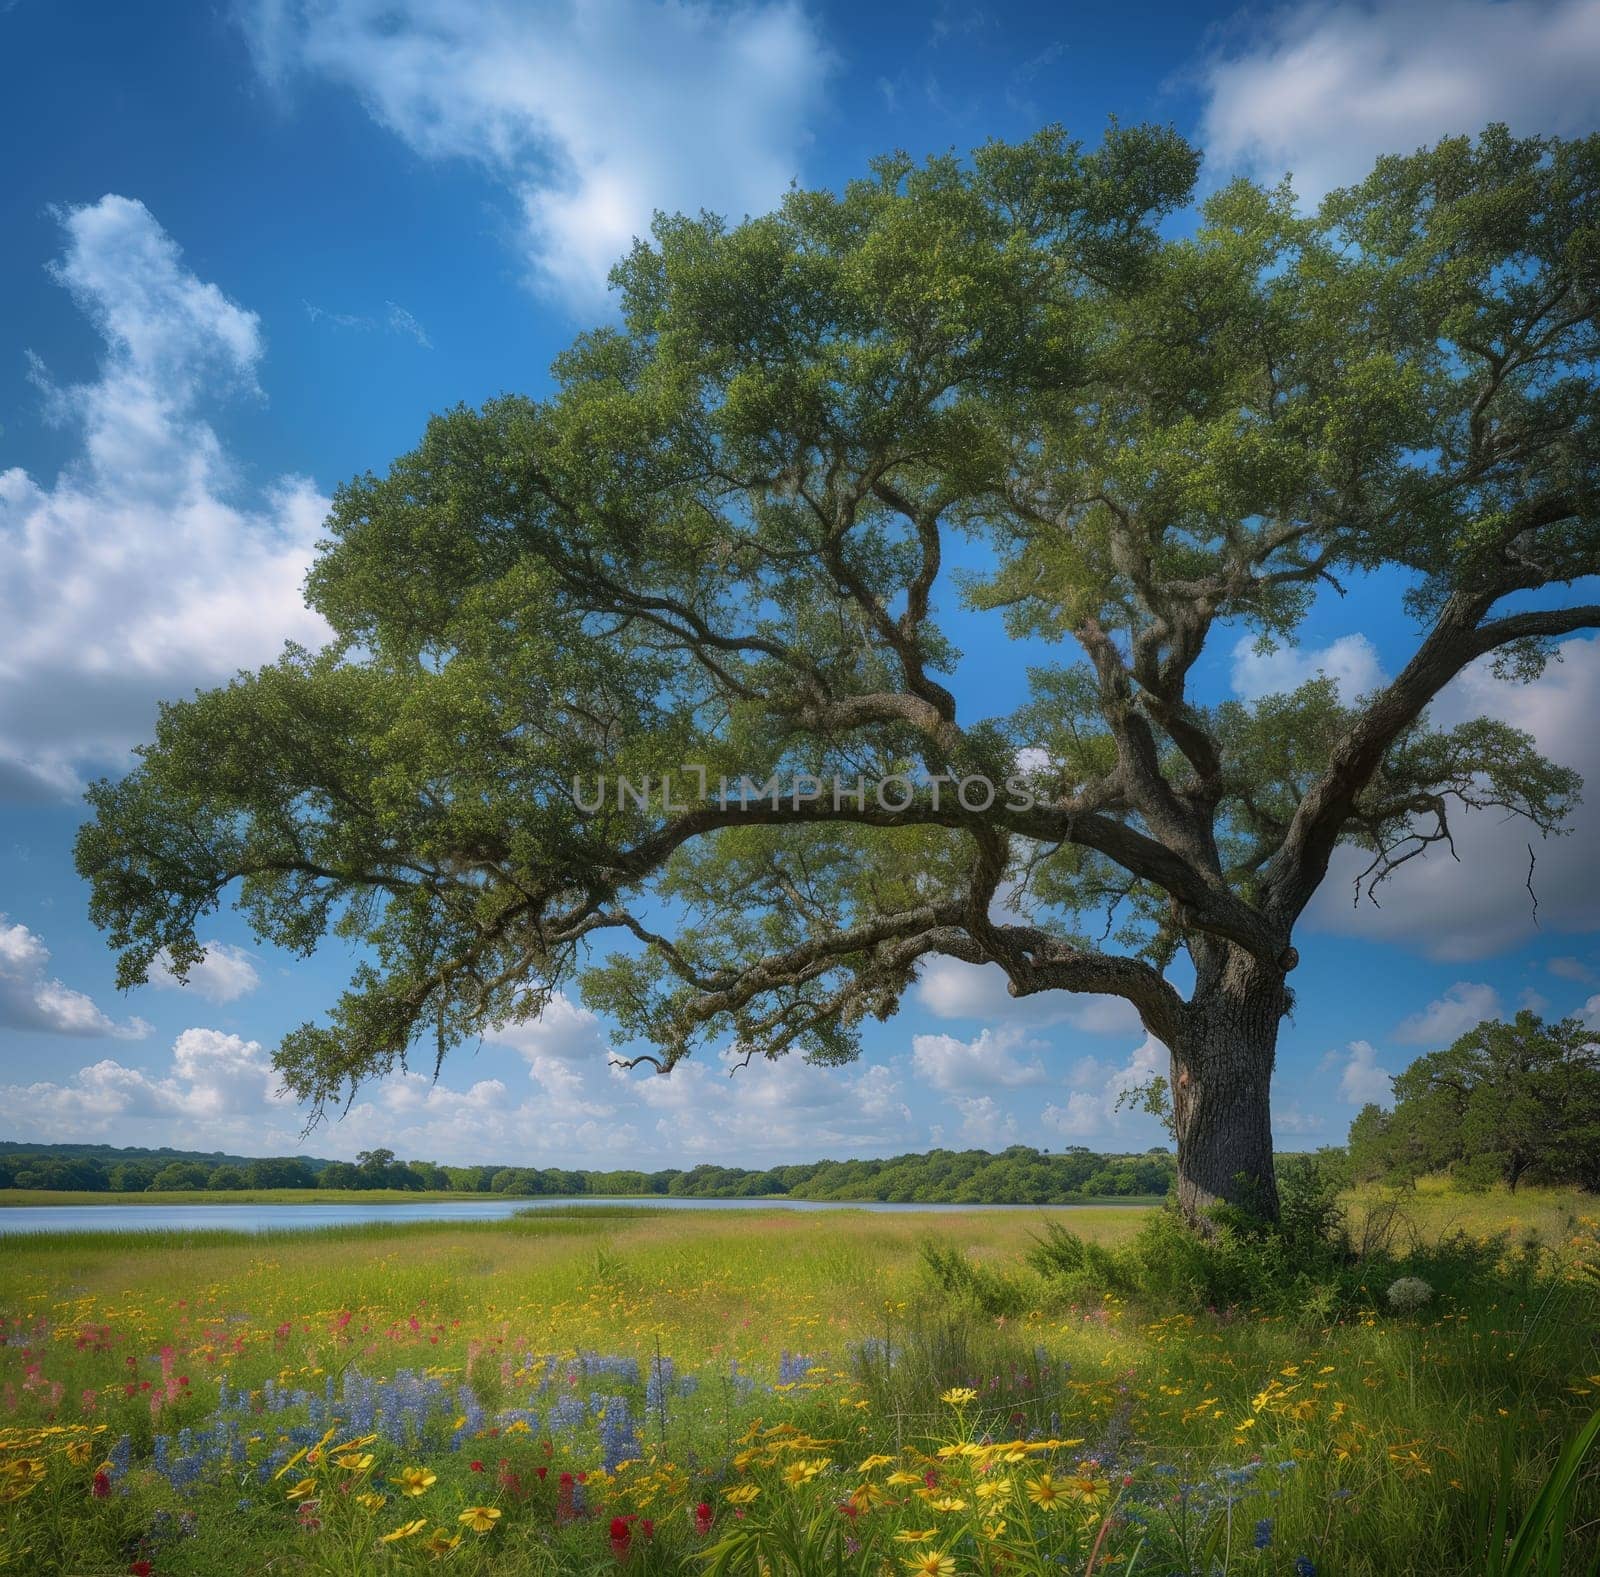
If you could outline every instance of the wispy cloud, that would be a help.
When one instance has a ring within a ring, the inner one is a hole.
[[[708,208],[737,216],[770,210],[801,171],[810,118],[819,106],[832,59],[807,11],[792,0],[714,7],[673,0],[551,0],[530,4],[495,0],[261,0],[244,13],[255,59],[264,77],[283,86],[300,72],[342,85],[358,96],[373,118],[427,158],[469,160],[495,174],[516,198],[532,279],[543,289],[588,312],[603,298],[608,270],[650,224],[652,212]]]

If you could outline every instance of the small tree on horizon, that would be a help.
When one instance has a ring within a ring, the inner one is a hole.
[[[1600,568],[1596,301],[1600,275],[1600,140],[1515,140],[1502,128],[1398,158],[1303,216],[1288,191],[1235,181],[1206,200],[1193,235],[1165,240],[1161,224],[1190,199],[1199,160],[1175,133],[1116,127],[1090,152],[1054,132],[920,165],[892,156],[841,192],[792,191],[776,213],[743,222],[664,216],[615,271],[622,321],[574,341],[547,400],[506,397],[434,418],[415,452],[340,489],[308,590],[337,639],[165,709],[135,771],[94,786],[77,856],[129,987],[163,954],[181,979],[202,955],[195,924],[227,895],[263,939],[304,955],[331,933],[365,948],[346,995],[276,1051],[286,1086],[320,1114],[430,1040],[434,1060],[493,1025],[535,1014],[570,980],[664,1071],[712,1036],[754,1055],[849,1060],[865,1017],[887,1018],[930,958],[997,965],[1018,997],[1055,990],[1119,996],[1167,1048],[1181,1205],[1195,1219],[1220,1199],[1277,1214],[1268,1095],[1301,916],[1341,845],[1363,852],[1362,895],[1407,859],[1449,841],[1453,806],[1495,807],[1556,830],[1579,785],[1517,729],[1486,719],[1433,727],[1428,704],[1478,658],[1530,680],[1561,636],[1600,625],[1600,608],[1549,595]],[[1191,683],[1212,638],[1290,640],[1321,589],[1376,571],[1397,572],[1417,644],[1395,676],[1356,700],[1319,678],[1286,695],[1206,705]],[[960,659],[936,605],[953,596],[1062,654],[1030,671],[1031,700],[1016,714],[965,717],[948,682]],[[689,764],[730,780],[918,778],[903,805],[831,796],[685,800]],[[671,793],[591,808],[576,784],[671,777]],[[1004,784],[1021,772],[1034,803],[969,808],[954,779]]]

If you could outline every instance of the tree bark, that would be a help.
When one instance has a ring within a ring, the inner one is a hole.
[[[1270,1092],[1279,1023],[1290,1002],[1281,973],[1267,968],[1242,950],[1229,946],[1219,958],[1202,962],[1184,1030],[1172,1050],[1172,1104],[1178,1151],[1178,1202],[1185,1216],[1198,1227],[1207,1228],[1209,1207],[1221,1203],[1239,1206],[1268,1221],[1279,1219],[1270,1116]]]

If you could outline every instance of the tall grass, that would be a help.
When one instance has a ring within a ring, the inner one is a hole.
[[[1523,1577],[1589,1569],[1600,1505],[1594,1457],[1574,1447],[1600,1399],[1600,1290],[1576,1270],[1600,1245],[1576,1195],[1510,1199],[1417,1197],[1374,1247],[1362,1227],[1384,1204],[1364,1195],[1351,1208],[1351,1254],[1337,1296],[1194,1298],[1194,1269],[1151,1279],[1131,1246],[1151,1216],[1138,1209],[1073,1212],[1071,1239],[1046,1212],[901,1215],[571,1207],[495,1222],[341,1227],[246,1237],[220,1232],[0,1238],[0,1386],[13,1430],[54,1412],[70,1428],[92,1416],[150,1446],[152,1431],[202,1421],[224,1373],[234,1387],[317,1385],[353,1364],[379,1374],[419,1366],[473,1381],[485,1406],[518,1405],[521,1354],[583,1350],[628,1355],[647,1367],[660,1352],[702,1383],[654,1412],[634,1398],[649,1458],[690,1476],[648,1560],[634,1548],[630,1571],[695,1571],[690,1510],[701,1495],[717,1506],[741,1438],[756,1417],[806,1433],[846,1476],[873,1452],[932,1453],[951,1431],[950,1387],[972,1390],[964,1424],[971,1436],[1081,1439],[1130,1517],[1146,1519],[1140,1551],[1127,1520],[1100,1545],[1097,1571],[1287,1573],[1301,1557],[1323,1572],[1385,1577],[1409,1571]],[[158,1510],[199,1509],[204,1534],[160,1546],[161,1577],[251,1569],[313,1571],[314,1540],[294,1540],[280,1486],[180,1496],[135,1472],[126,1495],[102,1507],[64,1492],[49,1557],[63,1570],[121,1570]],[[505,1530],[449,1558],[463,1572],[617,1570],[601,1528],[509,1518]],[[142,1399],[122,1400],[127,1358],[144,1374],[165,1345],[193,1372],[190,1389],[153,1424]],[[506,1449],[486,1444],[431,1458],[452,1501],[483,1492],[465,1458]],[[1386,1279],[1401,1270],[1429,1280],[1433,1301],[1410,1315],[1389,1308]],[[784,1353],[816,1361],[817,1378],[775,1389]],[[363,1548],[351,1572],[413,1569]],[[855,1479],[805,1503],[826,1520]],[[845,1560],[831,1525],[802,1533]],[[1082,1573],[1092,1532],[1063,1569]],[[31,1365],[61,1396],[25,1384]],[[1254,1549],[1253,1528],[1270,1520],[1270,1544]],[[1221,1472],[1246,1475],[1236,1497]]]

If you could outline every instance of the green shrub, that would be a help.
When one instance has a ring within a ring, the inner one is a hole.
[[[929,1239],[920,1245],[921,1258],[935,1285],[957,1304],[987,1315],[1015,1316],[1025,1311],[1031,1301],[1025,1288],[1015,1279],[974,1261],[960,1248]]]

